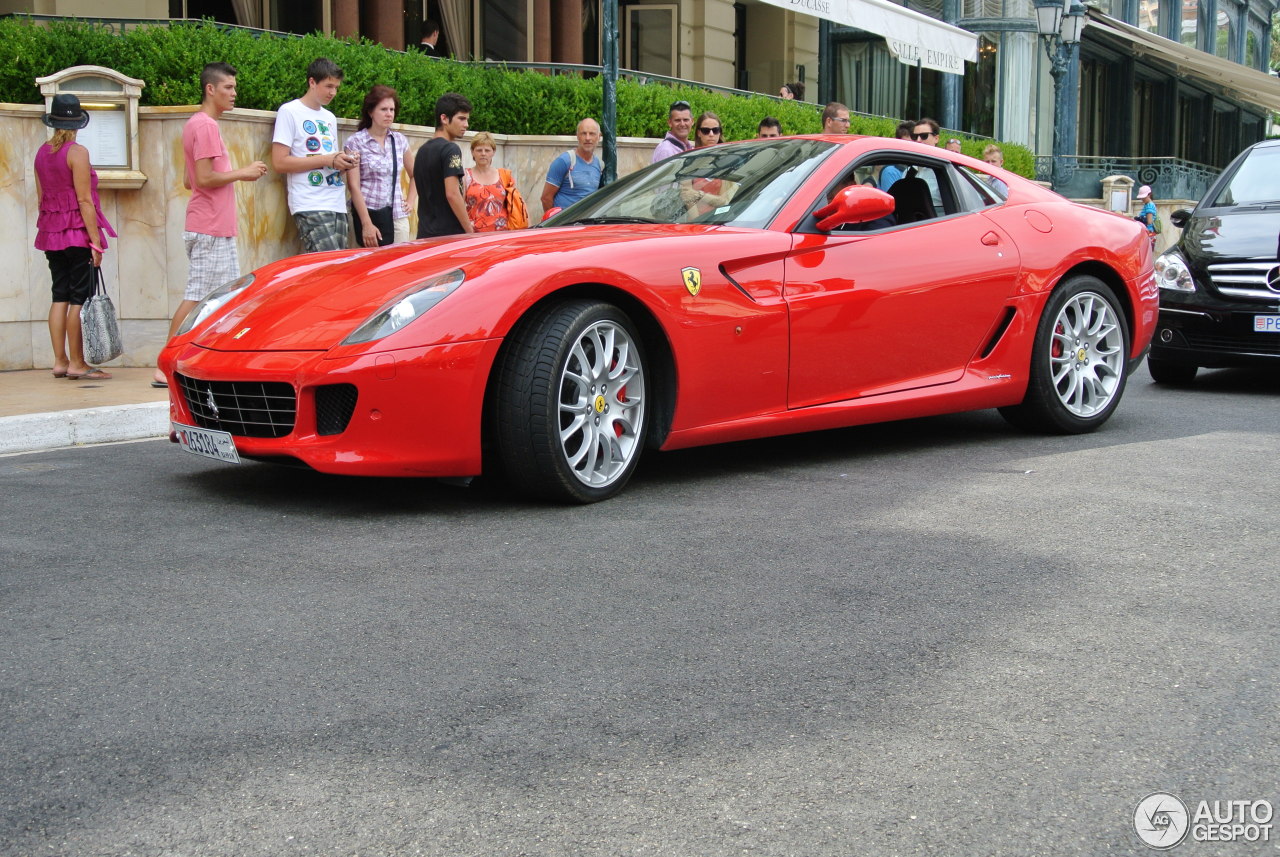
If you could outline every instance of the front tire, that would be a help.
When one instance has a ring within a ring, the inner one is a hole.
[[[1198,365],[1171,362],[1148,355],[1147,362],[1148,370],[1153,380],[1160,384],[1180,386],[1192,384],[1198,371]]]
[[[493,422],[499,456],[508,478],[521,492],[556,500],[584,503],[598,502],[618,494],[626,485],[639,462],[647,431],[646,364],[642,345],[630,318],[614,304],[576,299],[547,308],[518,326],[503,351],[498,373]]]
[[[1092,432],[1106,422],[1120,401],[1127,380],[1129,335],[1118,299],[1106,284],[1092,276],[1075,276],[1059,286],[1049,298],[1037,329],[1027,392],[1022,404],[1000,409],[1002,415],[1017,427],[1037,431],[1068,434]]]

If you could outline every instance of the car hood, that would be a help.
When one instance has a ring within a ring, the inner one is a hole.
[[[1280,204],[1263,207],[1212,210],[1193,216],[1184,231],[1180,245],[1191,262],[1201,266],[1223,261],[1254,260],[1275,260],[1280,254]]]
[[[418,241],[376,249],[300,256],[278,262],[255,273],[257,280],[244,297],[234,302],[229,310],[198,333],[193,342],[203,347],[223,351],[326,351],[337,345],[366,320],[428,279],[461,268],[470,280],[494,268],[555,253],[558,268],[574,268],[573,256],[604,245],[723,231],[727,228],[703,225],[660,226],[629,225],[547,228]]]

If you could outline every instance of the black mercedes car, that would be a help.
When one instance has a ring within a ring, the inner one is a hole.
[[[1229,367],[1280,364],[1280,138],[1256,143],[1239,155],[1226,169],[1192,211],[1174,211],[1170,220],[1184,231],[1178,243],[1156,259],[1155,270],[1160,292],[1159,322],[1147,362],[1154,381],[1165,383],[1189,383],[1200,367]]]

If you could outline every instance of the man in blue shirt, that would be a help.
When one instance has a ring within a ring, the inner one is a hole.
[[[600,140],[600,127],[594,119],[589,117],[582,120],[577,127],[576,134],[578,142],[576,149],[564,152],[551,162],[540,199],[545,213],[555,207],[564,208],[578,201],[597,189],[600,183],[602,166],[599,159],[594,157],[594,152]]]

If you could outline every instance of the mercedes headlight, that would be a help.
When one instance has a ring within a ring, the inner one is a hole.
[[[346,345],[364,343],[380,339],[401,329],[426,312],[458,288],[465,278],[463,271],[455,270],[427,280],[418,284],[382,308],[343,341]]]
[[[254,282],[254,274],[246,274],[217,288],[196,305],[187,315],[175,335],[185,334],[220,309]]]
[[[1175,248],[1166,252],[1158,257],[1154,264],[1154,268],[1157,284],[1160,288],[1183,292],[1195,292],[1195,286],[1193,278],[1184,258]]]

